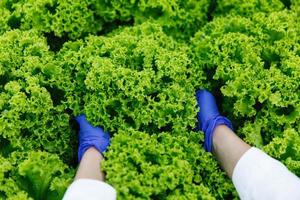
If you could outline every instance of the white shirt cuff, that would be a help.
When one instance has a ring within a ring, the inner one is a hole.
[[[71,184],[67,190],[64,196],[63,200],[101,200],[116,200],[116,192],[114,188],[108,184],[101,181],[90,179],[78,179]]]
[[[297,176],[292,173],[280,162],[272,158],[262,151],[256,148],[252,147],[242,156],[236,165],[233,174],[232,179],[235,186],[239,195],[242,200],[248,200],[252,199],[259,200],[265,200],[269,199],[276,200],[281,200],[285,199],[294,200],[300,200],[300,180]]]

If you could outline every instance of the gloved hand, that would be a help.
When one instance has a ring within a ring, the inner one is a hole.
[[[211,152],[212,152],[213,144],[213,137],[214,129],[219,125],[225,125],[231,129],[233,129],[232,126],[231,122],[225,117],[221,116],[218,110],[214,96],[209,92],[203,89],[196,92],[196,96],[198,104],[200,108],[200,110],[197,115],[198,121],[198,129],[202,130],[204,132],[205,136],[204,147],[206,151]]]
[[[84,156],[85,151],[91,147],[95,147],[100,153],[102,153],[106,150],[110,143],[110,138],[109,134],[104,132],[102,128],[98,127],[94,127],[86,120],[86,116],[84,115],[80,115],[75,118],[79,125],[80,126],[79,137],[78,158],[79,162],[81,161],[83,154]]]

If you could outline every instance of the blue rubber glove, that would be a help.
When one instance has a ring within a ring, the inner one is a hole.
[[[200,110],[197,115],[198,121],[198,129],[203,131],[205,135],[204,147],[206,151],[211,152],[212,152],[213,144],[213,137],[214,129],[219,125],[225,125],[231,129],[233,129],[232,126],[231,122],[225,117],[221,116],[218,110],[214,96],[209,92],[203,89],[196,92],[196,96],[198,104],[200,108]]]
[[[91,147],[95,147],[100,153],[102,153],[106,150],[110,143],[110,138],[109,134],[104,132],[102,128],[98,127],[94,127],[86,120],[86,116],[84,115],[80,115],[75,118],[79,125],[80,126],[79,137],[78,158],[79,162],[81,161],[83,154],[84,156],[85,151]]]

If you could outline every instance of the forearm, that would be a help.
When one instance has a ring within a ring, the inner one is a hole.
[[[101,163],[103,160],[104,159],[101,153],[100,153],[93,147],[91,147],[85,152],[83,156],[77,171],[75,178],[75,180],[80,179],[93,179],[103,181],[105,180],[105,178],[104,174],[101,170]]]
[[[244,153],[251,148],[249,145],[242,140],[230,129],[226,126],[224,125],[220,125],[215,128],[213,136],[213,152],[216,156],[217,159],[230,178],[232,177],[233,171],[237,163]]]
[[[104,175],[101,171],[101,163],[104,159],[101,153],[93,147],[92,147],[85,151],[80,162],[74,182],[70,185],[64,196],[63,200],[74,200],[93,199],[97,199],[116,200],[116,191],[113,187],[106,183],[104,183]]]

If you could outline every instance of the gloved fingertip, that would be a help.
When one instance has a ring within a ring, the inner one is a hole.
[[[86,116],[87,115],[83,114],[78,116],[77,115],[76,120],[80,127],[80,129],[84,130],[90,128],[95,128],[87,121]]]
[[[201,97],[205,95],[206,94],[210,94],[210,92],[205,89],[201,89],[197,91],[196,92],[196,97],[198,101],[202,98]]]
[[[86,118],[85,114],[81,114],[81,115],[75,117],[75,120],[79,123],[80,123],[86,120]]]

